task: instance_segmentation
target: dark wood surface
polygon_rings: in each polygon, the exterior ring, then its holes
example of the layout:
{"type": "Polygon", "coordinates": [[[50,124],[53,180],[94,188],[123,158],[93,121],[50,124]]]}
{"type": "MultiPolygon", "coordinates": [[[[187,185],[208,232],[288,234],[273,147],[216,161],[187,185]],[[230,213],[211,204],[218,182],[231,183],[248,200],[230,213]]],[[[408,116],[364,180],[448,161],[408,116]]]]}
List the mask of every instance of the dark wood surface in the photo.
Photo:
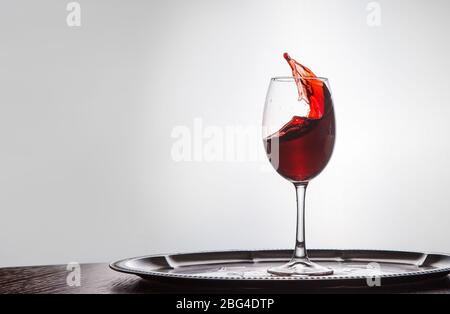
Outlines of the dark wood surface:
{"type": "MultiPolygon", "coordinates": [[[[205,291],[201,288],[163,285],[159,283],[141,279],[136,276],[118,273],[110,269],[107,264],[83,264],[81,267],[81,285],[78,287],[72,287],[66,284],[66,279],[69,273],[64,265],[5,268],[0,268],[0,293],[37,293],[98,294],[161,293],[200,293],[211,292],[218,293],[249,292],[249,290],[243,291],[228,288],[227,290],[218,289],[205,291]]],[[[370,288],[355,290],[333,290],[297,291],[300,292],[319,292],[323,293],[332,292],[344,293],[349,292],[353,293],[358,292],[366,293],[379,292],[410,293],[441,293],[450,294],[450,276],[442,280],[413,285],[384,288],[370,288]]],[[[294,292],[292,291],[259,291],[251,290],[252,293],[259,292],[294,292]]]]}

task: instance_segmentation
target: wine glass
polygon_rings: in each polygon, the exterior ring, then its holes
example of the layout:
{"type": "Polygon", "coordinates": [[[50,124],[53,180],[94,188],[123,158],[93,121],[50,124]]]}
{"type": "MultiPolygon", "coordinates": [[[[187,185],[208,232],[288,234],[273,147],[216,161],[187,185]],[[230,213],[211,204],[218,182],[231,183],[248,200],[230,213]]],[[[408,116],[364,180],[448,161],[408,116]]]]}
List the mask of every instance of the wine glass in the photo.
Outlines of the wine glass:
{"type": "Polygon", "coordinates": [[[276,77],[271,79],[266,98],[263,119],[263,140],[267,155],[272,165],[280,175],[294,184],[297,198],[297,227],[294,253],[290,261],[286,264],[268,269],[269,274],[284,276],[299,275],[331,275],[334,271],[310,261],[307,254],[305,238],[305,194],[309,181],[315,177],[324,169],[331,157],[335,140],[335,121],[332,97],[327,79],[318,77],[276,77]],[[306,86],[315,87],[309,91],[319,91],[319,95],[308,103],[308,98],[299,99],[297,87],[300,82],[306,86]],[[316,109],[320,108],[319,116],[317,109],[312,116],[313,100],[316,109]]]}

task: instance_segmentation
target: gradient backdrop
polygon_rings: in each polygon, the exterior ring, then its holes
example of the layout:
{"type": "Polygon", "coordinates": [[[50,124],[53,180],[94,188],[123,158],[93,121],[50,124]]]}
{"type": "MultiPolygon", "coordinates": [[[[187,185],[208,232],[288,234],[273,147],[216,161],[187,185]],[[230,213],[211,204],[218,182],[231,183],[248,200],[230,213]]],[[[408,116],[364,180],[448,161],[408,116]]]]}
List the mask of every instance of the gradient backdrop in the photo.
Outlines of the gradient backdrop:
{"type": "Polygon", "coordinates": [[[176,139],[170,137],[175,127],[184,126],[193,131],[194,119],[201,119],[204,126],[259,126],[270,76],[291,74],[281,54],[286,51],[320,75],[330,78],[337,118],[337,142],[331,162],[322,174],[310,184],[307,197],[307,240],[309,248],[360,248],[414,250],[450,252],[450,177],[449,104],[450,2],[445,0],[386,0],[373,2],[364,0],[216,1],[141,1],[81,0],[81,27],[70,27],[66,22],[68,0],[5,0],[0,3],[0,266],[78,262],[105,262],[136,255],[182,251],[293,247],[295,225],[295,196],[293,187],[274,172],[260,169],[267,163],[262,155],[256,160],[201,162],[174,161],[171,152],[176,139]]]}

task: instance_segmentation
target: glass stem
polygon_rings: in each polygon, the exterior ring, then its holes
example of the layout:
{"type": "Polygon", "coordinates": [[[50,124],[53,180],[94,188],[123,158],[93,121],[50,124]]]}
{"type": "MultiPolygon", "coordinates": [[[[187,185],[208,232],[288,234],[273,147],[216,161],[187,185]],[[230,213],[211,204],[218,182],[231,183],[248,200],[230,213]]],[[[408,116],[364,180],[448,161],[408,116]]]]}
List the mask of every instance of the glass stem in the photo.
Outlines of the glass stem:
{"type": "Polygon", "coordinates": [[[293,260],[308,260],[306,248],[305,235],[305,202],[306,190],[308,183],[298,183],[294,184],[296,189],[297,211],[297,221],[296,240],[295,249],[294,251],[293,260]]]}

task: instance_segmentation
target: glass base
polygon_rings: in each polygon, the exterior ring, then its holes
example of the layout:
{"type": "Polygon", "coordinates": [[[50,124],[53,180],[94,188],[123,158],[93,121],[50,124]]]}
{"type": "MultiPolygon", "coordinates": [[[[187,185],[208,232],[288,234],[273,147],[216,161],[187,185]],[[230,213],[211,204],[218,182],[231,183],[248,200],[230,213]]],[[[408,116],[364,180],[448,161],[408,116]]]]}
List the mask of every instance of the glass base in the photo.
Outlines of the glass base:
{"type": "Polygon", "coordinates": [[[307,258],[305,259],[292,259],[289,263],[279,266],[268,269],[267,272],[273,275],[284,276],[324,276],[333,274],[333,270],[328,268],[312,262],[307,258]]]}

